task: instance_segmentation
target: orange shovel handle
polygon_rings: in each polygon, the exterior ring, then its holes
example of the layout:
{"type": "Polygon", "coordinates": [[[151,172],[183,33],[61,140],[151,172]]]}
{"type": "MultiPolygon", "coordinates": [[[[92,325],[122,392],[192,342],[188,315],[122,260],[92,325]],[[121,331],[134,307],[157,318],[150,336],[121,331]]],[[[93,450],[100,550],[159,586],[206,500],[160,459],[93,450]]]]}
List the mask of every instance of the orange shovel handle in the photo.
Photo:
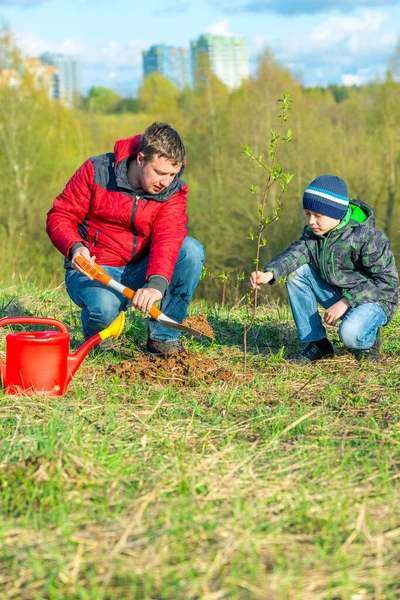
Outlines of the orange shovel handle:
{"type": "MultiPolygon", "coordinates": [[[[108,275],[104,269],[95,263],[90,263],[86,258],[82,256],[78,256],[76,260],[79,265],[85,272],[89,276],[99,281],[105,285],[109,286],[111,281],[112,281],[112,277],[108,275]]],[[[124,287],[124,289],[119,291],[126,297],[132,300],[135,294],[135,290],[128,287],[124,287]]],[[[148,312],[154,319],[158,320],[159,316],[163,314],[159,309],[154,306],[153,305],[148,312]]]]}
{"type": "MultiPolygon", "coordinates": [[[[157,308],[158,307],[152,306],[148,312],[156,321],[162,313],[162,311],[157,308]]],[[[125,287],[122,293],[124,296],[132,300],[135,293],[135,291],[130,288],[126,287],[125,287]]]]}
{"type": "Polygon", "coordinates": [[[155,320],[158,320],[159,316],[163,314],[162,311],[153,305],[148,312],[155,320]]]}

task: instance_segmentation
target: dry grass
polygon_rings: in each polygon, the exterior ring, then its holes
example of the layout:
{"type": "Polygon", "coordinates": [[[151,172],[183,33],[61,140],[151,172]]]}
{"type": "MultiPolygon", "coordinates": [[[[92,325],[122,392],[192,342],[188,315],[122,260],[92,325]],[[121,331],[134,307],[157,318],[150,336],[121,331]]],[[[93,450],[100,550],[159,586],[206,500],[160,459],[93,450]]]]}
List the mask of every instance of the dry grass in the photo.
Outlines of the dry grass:
{"type": "MultiPolygon", "coordinates": [[[[286,308],[271,306],[263,311],[250,338],[249,378],[234,385],[216,382],[180,388],[160,383],[134,383],[107,375],[107,362],[101,357],[88,357],[71,384],[68,394],[61,398],[18,398],[5,395],[0,396],[1,438],[0,461],[0,597],[22,599],[103,599],[126,598],[151,599],[324,599],[379,600],[400,598],[400,513],[399,492],[400,441],[398,340],[399,324],[397,320],[383,332],[384,360],[376,365],[360,365],[344,353],[332,360],[299,370],[285,361],[285,355],[296,351],[295,331],[286,308]]],[[[241,311],[213,309],[207,314],[217,336],[217,342],[188,340],[188,346],[241,375],[241,311]]],[[[25,288],[5,293],[2,313],[14,295],[27,312],[59,318],[70,327],[75,347],[80,344],[79,317],[62,290],[46,292],[25,288]]],[[[145,322],[141,317],[130,319],[120,344],[121,352],[135,354],[145,337],[145,322]]]]}

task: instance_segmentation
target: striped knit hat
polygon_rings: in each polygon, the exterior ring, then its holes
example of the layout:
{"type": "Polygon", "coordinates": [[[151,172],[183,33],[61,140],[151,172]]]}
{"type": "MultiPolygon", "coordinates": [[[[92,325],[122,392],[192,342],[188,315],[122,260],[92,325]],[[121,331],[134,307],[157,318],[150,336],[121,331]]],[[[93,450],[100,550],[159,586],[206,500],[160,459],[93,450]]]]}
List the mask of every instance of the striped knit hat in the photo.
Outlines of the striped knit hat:
{"type": "Polygon", "coordinates": [[[347,185],[342,179],[336,176],[328,175],[323,175],[313,180],[304,193],[303,198],[303,209],[336,219],[341,220],[347,212],[349,202],[347,185]]]}

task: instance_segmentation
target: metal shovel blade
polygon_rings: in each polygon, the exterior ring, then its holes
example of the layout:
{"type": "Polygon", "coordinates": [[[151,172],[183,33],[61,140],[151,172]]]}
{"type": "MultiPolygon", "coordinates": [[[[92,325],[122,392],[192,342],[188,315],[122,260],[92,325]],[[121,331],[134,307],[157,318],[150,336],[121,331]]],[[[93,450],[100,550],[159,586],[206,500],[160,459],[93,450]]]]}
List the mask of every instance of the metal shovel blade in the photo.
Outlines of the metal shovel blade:
{"type": "Polygon", "coordinates": [[[206,334],[188,326],[181,324],[173,320],[168,317],[163,313],[158,317],[157,321],[166,327],[180,330],[189,333],[193,335],[210,337],[206,335],[206,334]]]}

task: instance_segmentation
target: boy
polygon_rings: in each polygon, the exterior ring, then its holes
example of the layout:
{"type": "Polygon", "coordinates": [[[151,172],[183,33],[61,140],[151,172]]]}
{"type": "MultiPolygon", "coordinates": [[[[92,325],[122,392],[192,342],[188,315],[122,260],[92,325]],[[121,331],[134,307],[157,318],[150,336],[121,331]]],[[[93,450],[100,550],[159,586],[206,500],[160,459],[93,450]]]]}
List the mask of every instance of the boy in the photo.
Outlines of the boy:
{"type": "Polygon", "coordinates": [[[324,320],[326,324],[333,326],[340,320],[339,337],[348,350],[359,360],[380,360],[380,343],[379,328],[389,322],[394,315],[398,302],[398,275],[388,238],[374,225],[374,211],[366,204],[357,200],[349,200],[346,182],[338,177],[325,174],[315,179],[304,192],[303,201],[307,224],[299,241],[293,242],[289,248],[268,263],[263,270],[251,273],[249,285],[253,289],[262,284],[277,282],[281,277],[287,277],[287,290],[300,341],[307,344],[294,362],[305,364],[334,356],[334,348],[328,339],[317,308],[317,302],[326,309],[324,320]],[[294,278],[287,276],[295,272],[294,278]]]}

